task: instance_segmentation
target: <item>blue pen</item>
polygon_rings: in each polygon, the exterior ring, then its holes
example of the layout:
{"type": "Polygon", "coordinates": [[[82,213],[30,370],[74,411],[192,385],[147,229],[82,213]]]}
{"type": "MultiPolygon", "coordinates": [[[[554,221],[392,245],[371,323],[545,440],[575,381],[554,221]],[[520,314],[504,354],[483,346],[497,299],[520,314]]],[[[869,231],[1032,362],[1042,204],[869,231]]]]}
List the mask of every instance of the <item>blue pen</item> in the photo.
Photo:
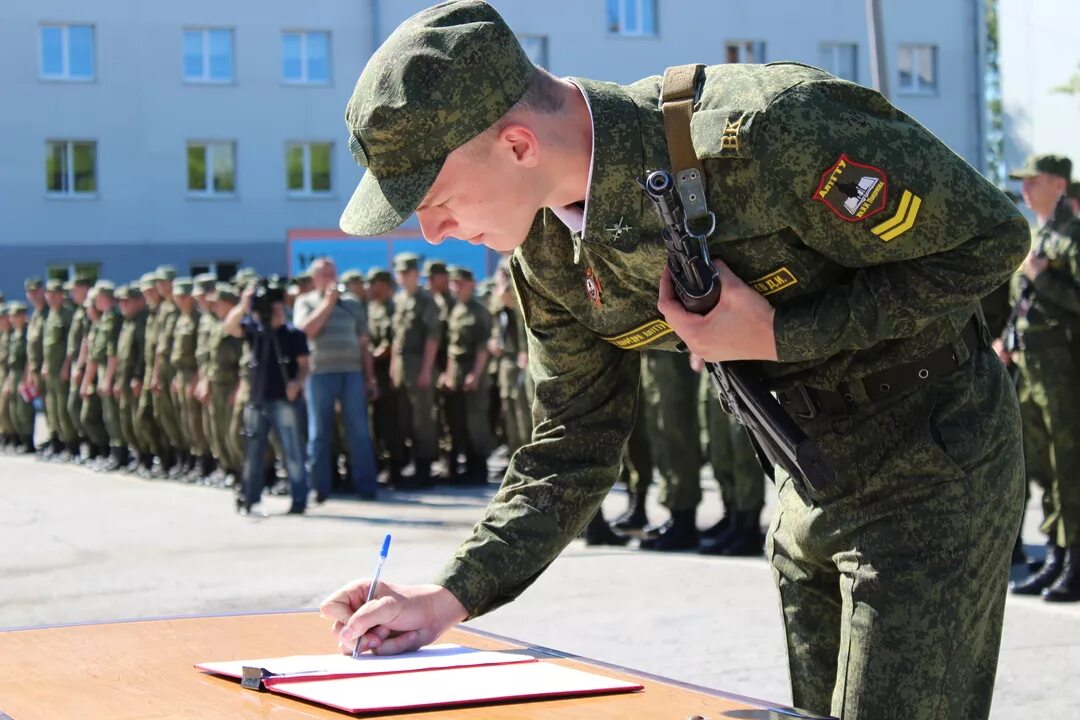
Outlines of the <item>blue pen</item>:
{"type": "MultiPolygon", "coordinates": [[[[376,590],[381,572],[387,557],[389,548],[391,541],[391,535],[387,534],[384,539],[378,561],[365,603],[370,603],[375,597],[376,590]]],[[[363,635],[357,638],[352,656],[353,660],[359,658],[361,652],[360,648],[363,635]]]]}

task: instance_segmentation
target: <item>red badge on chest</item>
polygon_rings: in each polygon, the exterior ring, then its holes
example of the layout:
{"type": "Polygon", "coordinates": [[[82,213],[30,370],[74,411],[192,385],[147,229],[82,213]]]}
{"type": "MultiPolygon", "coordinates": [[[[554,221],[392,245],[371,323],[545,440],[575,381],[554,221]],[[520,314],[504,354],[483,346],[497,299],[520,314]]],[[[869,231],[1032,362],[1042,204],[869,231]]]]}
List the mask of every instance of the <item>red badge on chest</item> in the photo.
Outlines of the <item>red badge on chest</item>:
{"type": "Polygon", "coordinates": [[[597,308],[602,307],[602,285],[594,270],[590,267],[585,270],[585,290],[587,295],[597,308]]]}
{"type": "Polygon", "coordinates": [[[884,210],[886,203],[886,176],[883,171],[875,167],[853,161],[842,153],[840,158],[823,173],[818,187],[815,191],[812,199],[823,203],[842,219],[849,222],[856,222],[864,220],[884,210]]]}

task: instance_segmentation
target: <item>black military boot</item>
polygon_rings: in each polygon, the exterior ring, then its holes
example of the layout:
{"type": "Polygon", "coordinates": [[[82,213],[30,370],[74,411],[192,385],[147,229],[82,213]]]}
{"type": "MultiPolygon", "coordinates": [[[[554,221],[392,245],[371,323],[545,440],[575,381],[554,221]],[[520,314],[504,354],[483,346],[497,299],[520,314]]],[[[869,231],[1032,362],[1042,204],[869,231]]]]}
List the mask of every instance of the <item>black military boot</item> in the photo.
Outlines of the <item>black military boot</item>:
{"type": "Polygon", "coordinates": [[[732,531],[722,549],[721,554],[725,556],[736,557],[753,557],[762,556],[764,549],[764,537],[761,530],[760,523],[761,509],[735,513],[732,524],[732,531]]]}
{"type": "Polygon", "coordinates": [[[1013,594],[1024,595],[1037,595],[1054,583],[1062,569],[1065,552],[1063,548],[1056,546],[1048,546],[1047,556],[1041,568],[1020,581],[1010,583],[1010,589],[1013,594]]]}
{"type": "Polygon", "coordinates": [[[23,454],[31,455],[36,453],[36,449],[33,441],[32,436],[22,436],[20,439],[20,448],[19,452],[23,454]]]}
{"type": "Polygon", "coordinates": [[[1080,545],[1073,545],[1066,549],[1061,571],[1057,578],[1042,594],[1043,600],[1050,602],[1075,602],[1080,601],[1080,545]]]}
{"type": "Polygon", "coordinates": [[[696,523],[696,509],[672,511],[670,525],[656,537],[643,539],[640,544],[640,548],[644,550],[665,551],[673,551],[694,549],[698,547],[700,538],[696,523]]]}
{"type": "Polygon", "coordinates": [[[646,493],[629,493],[628,508],[611,523],[612,529],[620,533],[629,533],[642,530],[648,523],[645,506],[646,500],[646,493]]]}
{"type": "Polygon", "coordinates": [[[121,452],[121,448],[117,447],[110,447],[108,457],[104,464],[101,467],[101,469],[108,472],[112,472],[117,470],[123,466],[121,452]]]}
{"type": "Polygon", "coordinates": [[[608,525],[603,516],[602,511],[598,509],[584,531],[583,534],[586,546],[601,546],[605,545],[620,546],[627,544],[628,539],[614,533],[608,525]]]}
{"type": "Polygon", "coordinates": [[[483,486],[487,484],[488,476],[488,468],[486,456],[467,454],[466,457],[465,469],[460,478],[461,484],[469,486],[483,486]]]}

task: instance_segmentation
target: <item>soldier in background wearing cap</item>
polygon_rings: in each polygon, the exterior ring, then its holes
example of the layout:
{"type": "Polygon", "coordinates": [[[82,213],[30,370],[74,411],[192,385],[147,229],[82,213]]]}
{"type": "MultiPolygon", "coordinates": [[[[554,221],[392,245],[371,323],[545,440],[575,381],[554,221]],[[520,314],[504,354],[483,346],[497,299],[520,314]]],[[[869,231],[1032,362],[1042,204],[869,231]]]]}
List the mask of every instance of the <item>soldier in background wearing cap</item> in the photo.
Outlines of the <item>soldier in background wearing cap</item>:
{"type": "Polygon", "coordinates": [[[80,410],[80,423],[86,434],[89,448],[86,461],[95,461],[95,467],[107,461],[109,450],[109,435],[107,431],[101,399],[98,393],[98,375],[93,363],[94,348],[98,346],[98,336],[101,331],[102,312],[98,309],[97,298],[100,292],[99,286],[95,284],[88,293],[85,307],[90,324],[77,363],[77,374],[81,379],[79,390],[82,398],[82,404],[80,410]]]}
{"type": "MultiPolygon", "coordinates": [[[[32,312],[27,324],[27,362],[23,382],[31,399],[43,398],[45,388],[42,375],[44,327],[49,311],[44,295],[44,282],[37,276],[24,281],[25,292],[28,307],[32,312]]],[[[46,414],[46,421],[51,436],[55,430],[52,419],[46,414]]],[[[33,415],[35,407],[31,403],[31,427],[34,425],[33,415]]],[[[50,454],[54,448],[51,444],[43,447],[50,454]]]]}
{"type": "Polygon", "coordinates": [[[368,323],[372,360],[379,393],[372,402],[372,436],[377,455],[388,470],[388,483],[393,486],[401,482],[401,471],[406,463],[405,439],[399,415],[399,400],[390,375],[393,335],[394,295],[394,281],[390,272],[382,268],[370,268],[368,275],[368,323]]]}
{"type": "Polygon", "coordinates": [[[491,314],[482,302],[475,297],[475,280],[470,269],[455,266],[448,272],[455,301],[447,319],[448,339],[447,368],[439,378],[439,386],[446,394],[446,408],[451,436],[450,464],[448,468],[449,481],[470,485],[486,484],[488,472],[487,462],[490,452],[491,438],[488,408],[490,401],[487,368],[488,353],[487,342],[491,334],[491,314]],[[463,472],[459,472],[457,462],[460,453],[465,455],[466,464],[463,472]]]}
{"type": "Polygon", "coordinates": [[[137,400],[133,428],[140,446],[146,448],[148,454],[140,457],[140,466],[136,471],[140,477],[147,478],[161,475],[167,468],[164,457],[168,443],[163,440],[161,431],[154,417],[154,400],[151,388],[154,363],[156,355],[156,326],[161,297],[156,288],[156,272],[147,272],[140,277],[139,285],[145,304],[146,320],[143,332],[142,346],[143,350],[143,375],[133,378],[131,384],[133,395],[137,400]]]}
{"type": "Polygon", "coordinates": [[[177,409],[182,435],[187,441],[181,450],[186,470],[184,477],[189,481],[195,481],[205,468],[206,441],[202,427],[202,405],[194,398],[198,380],[198,363],[196,355],[200,314],[193,296],[194,284],[190,278],[177,278],[174,282],[174,301],[179,311],[173,330],[170,364],[174,371],[171,387],[173,403],[177,409]]]}
{"type": "Polygon", "coordinates": [[[127,462],[127,450],[121,425],[115,387],[117,380],[117,345],[123,319],[116,305],[114,283],[100,279],[95,286],[94,308],[99,312],[89,349],[89,356],[86,374],[95,378],[95,393],[100,403],[102,420],[107,438],[108,456],[96,468],[111,471],[124,467],[127,462]]]}
{"type": "Polygon", "coordinates": [[[70,295],[73,309],[66,343],[64,366],[61,372],[61,379],[68,384],[68,393],[66,401],[67,414],[76,438],[68,451],[76,462],[82,462],[81,445],[87,438],[81,423],[81,415],[82,399],[80,391],[81,387],[81,368],[76,367],[90,323],[85,308],[86,299],[93,282],[88,276],[78,276],[73,280],[70,295]]]}
{"type": "Polygon", "coordinates": [[[532,430],[531,403],[527,386],[527,338],[523,321],[512,286],[508,266],[504,260],[499,265],[495,273],[494,296],[499,309],[493,319],[491,340],[488,348],[497,361],[497,380],[508,454],[512,454],[531,439],[532,430]]]}
{"type": "Polygon", "coordinates": [[[780,395],[792,420],[823,451],[836,475],[778,471],[779,518],[768,537],[774,576],[782,600],[795,705],[850,720],[904,716],[986,718],[990,713],[1011,553],[1023,498],[1023,470],[1015,392],[977,316],[978,300],[1008,278],[1028,246],[1027,230],[1013,203],[925,129],[871,90],[800,64],[689,66],[668,75],[664,104],[656,76],[628,85],[555,78],[530,62],[513,33],[488,4],[468,0],[431,7],[403,23],[370,58],[347,109],[352,154],[368,168],[340,223],[353,235],[388,232],[416,212],[425,237],[435,245],[452,236],[512,254],[511,269],[530,335],[530,371],[537,380],[534,441],[513,455],[502,490],[432,586],[379,585],[385,597],[362,607],[369,582],[350,583],[322,607],[348,630],[339,640],[390,653],[428,643],[453,624],[500,606],[520,594],[588,522],[613,483],[632,424],[640,362],[633,349],[677,349],[681,342],[708,361],[744,361],[743,368],[780,395]],[[719,219],[709,241],[723,290],[717,307],[703,316],[688,313],[675,296],[656,217],[635,183],[648,172],[676,165],[702,186],[685,194],[719,219]],[[675,132],[667,142],[664,109],[675,132]]]}
{"type": "Polygon", "coordinates": [[[26,332],[28,320],[26,303],[11,300],[7,305],[11,328],[8,339],[7,376],[3,392],[5,400],[0,405],[7,407],[9,422],[16,440],[16,447],[21,453],[31,454],[35,452],[33,437],[33,409],[23,396],[23,391],[20,387],[25,376],[27,364],[27,341],[26,332]]]}
{"type": "Polygon", "coordinates": [[[223,473],[217,473],[217,464],[220,457],[220,450],[214,437],[209,410],[213,401],[209,394],[211,389],[206,377],[206,371],[211,361],[209,346],[211,333],[219,321],[214,312],[216,296],[217,275],[210,273],[204,273],[195,277],[192,295],[195,299],[199,313],[196,348],[197,376],[194,398],[199,405],[202,436],[205,440],[205,450],[201,463],[200,470],[205,482],[209,482],[212,475],[217,480],[223,478],[223,473]]]}
{"type": "Polygon", "coordinates": [[[0,450],[8,450],[14,447],[17,441],[14,434],[14,429],[11,423],[8,407],[10,396],[5,390],[8,374],[8,359],[11,330],[11,320],[9,315],[7,302],[0,300],[0,450]]]}
{"type": "Polygon", "coordinates": [[[211,401],[206,413],[210,420],[212,442],[220,465],[226,477],[231,476],[234,481],[241,476],[244,459],[244,451],[236,436],[230,433],[233,417],[241,367],[240,360],[243,350],[243,340],[225,332],[223,323],[230,311],[237,305],[239,298],[236,288],[228,284],[218,283],[215,290],[216,299],[212,308],[217,320],[210,334],[208,351],[209,363],[206,369],[205,379],[209,384],[209,390],[206,394],[211,401]]]}
{"type": "Polygon", "coordinates": [[[42,356],[42,373],[44,380],[45,407],[51,430],[50,445],[47,456],[66,461],[73,456],[72,449],[76,444],[77,435],[67,408],[67,402],[70,390],[68,380],[62,376],[66,360],[67,342],[74,312],[67,304],[63,281],[56,279],[47,280],[45,296],[49,311],[43,327],[42,356]]]}
{"type": "Polygon", "coordinates": [[[155,357],[150,388],[154,394],[154,417],[163,432],[163,460],[164,472],[170,477],[177,477],[191,470],[189,444],[179,417],[179,410],[173,397],[172,386],[176,372],[171,363],[175,326],[179,316],[179,311],[174,302],[173,285],[177,272],[172,266],[162,266],[157,269],[155,285],[162,298],[155,320],[155,357]]]}
{"type": "MultiPolygon", "coordinates": [[[[440,377],[446,372],[448,356],[448,321],[450,312],[456,301],[450,289],[450,283],[447,263],[439,259],[431,258],[423,263],[422,274],[426,279],[425,288],[435,301],[439,311],[439,317],[441,325],[440,342],[436,357],[435,372],[436,378],[440,377]]],[[[446,392],[440,388],[436,388],[438,443],[441,448],[448,448],[450,441],[450,431],[446,401],[446,392]]],[[[448,455],[448,474],[451,478],[453,473],[451,469],[456,461],[452,456],[448,455]]]]}
{"type": "Polygon", "coordinates": [[[152,465],[152,448],[145,442],[145,435],[137,430],[139,401],[142,379],[145,374],[146,354],[145,350],[146,326],[149,315],[143,295],[138,285],[132,283],[120,288],[116,294],[122,319],[116,350],[116,373],[113,385],[113,392],[118,408],[120,425],[127,458],[119,458],[127,461],[120,467],[146,470],[152,465]]]}
{"type": "Polygon", "coordinates": [[[343,287],[344,291],[350,294],[366,307],[368,300],[367,293],[364,281],[364,277],[357,269],[349,269],[341,274],[340,281],[343,287]]]}
{"type": "Polygon", "coordinates": [[[408,488],[422,488],[431,484],[431,465],[438,457],[438,438],[439,426],[437,404],[435,396],[436,361],[442,335],[439,307],[429,292],[420,286],[419,257],[411,253],[399,253],[393,260],[399,291],[394,298],[393,339],[391,351],[391,379],[398,393],[402,434],[409,439],[413,468],[412,476],[403,475],[397,486],[408,488]]]}
{"type": "Polygon", "coordinates": [[[1013,301],[1026,294],[1015,320],[1016,348],[1008,347],[1002,339],[995,343],[1000,355],[1018,350],[1016,358],[1025,394],[1039,411],[1028,415],[1032,424],[1028,430],[1043,433],[1049,440],[1050,477],[1043,496],[1047,517],[1041,529],[1049,535],[1047,558],[1041,568],[1011,586],[1014,594],[1041,595],[1045,601],[1080,602],[1080,484],[1074,472],[1080,464],[1080,441],[1076,435],[1080,424],[1080,381],[1074,357],[1080,346],[1080,221],[1073,214],[1066,195],[1071,177],[1072,162],[1058,155],[1033,156],[1024,167],[1009,174],[1011,179],[1021,180],[1024,203],[1035,213],[1039,227],[1035,244],[1013,282],[1013,301]]]}

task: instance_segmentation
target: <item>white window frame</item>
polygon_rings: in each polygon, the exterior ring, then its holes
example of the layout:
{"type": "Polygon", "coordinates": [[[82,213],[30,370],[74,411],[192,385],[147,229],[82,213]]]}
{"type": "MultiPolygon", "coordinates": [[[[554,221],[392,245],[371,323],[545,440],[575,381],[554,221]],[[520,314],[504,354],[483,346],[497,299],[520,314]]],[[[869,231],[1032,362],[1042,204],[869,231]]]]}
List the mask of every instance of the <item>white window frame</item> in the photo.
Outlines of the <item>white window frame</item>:
{"type": "Polygon", "coordinates": [[[93,139],[57,139],[53,138],[45,140],[46,156],[46,167],[51,144],[64,144],[65,158],[65,183],[68,190],[52,190],[48,188],[48,178],[46,175],[46,186],[45,193],[48,198],[81,199],[97,199],[99,186],[97,141],[93,139]],[[75,187],[74,144],[91,144],[94,148],[94,166],[93,170],[95,189],[91,191],[77,191],[75,187]]]}
{"type": "Polygon", "coordinates": [[[231,27],[209,26],[190,26],[182,28],[182,48],[181,69],[184,83],[197,84],[228,85],[235,83],[236,71],[236,43],[235,30],[231,27]],[[227,79],[212,78],[210,74],[211,61],[210,57],[209,34],[215,31],[224,31],[230,34],[230,73],[227,79]],[[186,49],[183,45],[183,41],[188,33],[200,33],[202,45],[202,73],[200,77],[188,76],[183,62],[186,49]]]}
{"type": "Polygon", "coordinates": [[[726,59],[732,47],[737,50],[739,58],[735,63],[744,64],[744,63],[761,64],[765,62],[766,44],[765,40],[730,40],[725,42],[725,62],[733,62],[726,59]],[[753,58],[749,60],[746,57],[748,53],[754,54],[753,58]]]}
{"type": "Polygon", "coordinates": [[[932,43],[901,43],[898,48],[897,71],[897,90],[898,94],[914,96],[936,96],[939,92],[939,77],[938,46],[932,43]],[[919,51],[928,50],[931,55],[931,64],[933,81],[931,85],[923,84],[918,68],[919,51]],[[902,81],[900,57],[905,53],[911,53],[911,84],[905,85],[902,81]]]}
{"type": "Polygon", "coordinates": [[[290,198],[324,198],[333,197],[334,193],[333,168],[333,156],[334,146],[332,142],[323,140],[305,140],[301,141],[289,141],[285,147],[285,158],[286,192],[290,198]],[[312,145],[323,145],[327,146],[330,163],[330,188],[326,190],[313,190],[312,184],[311,149],[312,145]],[[288,151],[300,146],[302,154],[303,188],[298,190],[288,187],[288,151]]]}
{"type": "Polygon", "coordinates": [[[819,49],[819,58],[822,53],[829,52],[831,56],[830,66],[821,68],[838,77],[853,82],[858,82],[859,69],[858,64],[858,43],[835,41],[820,42],[819,49]],[[844,77],[839,73],[842,53],[850,53],[850,57],[853,77],[844,77]]]}
{"type": "Polygon", "coordinates": [[[187,186],[190,170],[187,166],[189,152],[192,147],[201,146],[206,149],[206,155],[204,171],[205,175],[205,190],[199,190],[186,187],[188,197],[197,199],[214,198],[228,199],[237,197],[238,179],[237,144],[235,140],[214,139],[188,140],[185,145],[185,186],[187,186]],[[226,145],[230,147],[232,152],[233,172],[233,191],[217,191],[213,188],[214,146],[226,145]]]}
{"type": "MultiPolygon", "coordinates": [[[[534,33],[523,33],[516,35],[524,50],[527,43],[536,42],[541,56],[538,62],[536,58],[530,57],[534,64],[544,68],[549,67],[549,39],[547,35],[534,33]]],[[[525,55],[529,55],[528,49],[525,55]]]]}
{"type": "Polygon", "coordinates": [[[333,46],[333,40],[331,32],[327,30],[310,30],[289,29],[281,31],[282,48],[281,46],[282,60],[284,56],[284,40],[286,35],[298,35],[300,39],[300,52],[301,74],[300,79],[285,78],[283,67],[281,74],[282,83],[289,85],[304,85],[327,86],[332,84],[333,74],[332,52],[333,46]],[[313,80],[309,78],[308,71],[309,57],[307,51],[308,37],[313,34],[324,34],[327,39],[327,78],[323,80],[313,80]]]}
{"type": "MultiPolygon", "coordinates": [[[[615,37],[654,38],[659,36],[659,0],[616,0],[618,10],[617,14],[618,26],[614,28],[609,25],[608,34],[615,37]],[[635,3],[637,10],[638,28],[628,28],[626,21],[628,3],[635,3]],[[653,8],[652,16],[654,25],[650,30],[641,27],[646,4],[652,4],[653,8]]],[[[608,10],[605,6],[605,15],[608,10]]]]}
{"type": "Polygon", "coordinates": [[[96,80],[97,64],[96,51],[97,47],[96,26],[91,23],[55,23],[47,22],[39,25],[38,39],[39,43],[39,76],[41,80],[73,82],[92,82],[96,80]],[[91,32],[91,60],[92,70],[90,76],[72,76],[70,70],[70,64],[71,54],[69,33],[71,27],[88,27],[91,32]],[[45,72],[44,64],[44,29],[61,29],[61,61],[62,69],[59,74],[49,74],[45,72]]]}

